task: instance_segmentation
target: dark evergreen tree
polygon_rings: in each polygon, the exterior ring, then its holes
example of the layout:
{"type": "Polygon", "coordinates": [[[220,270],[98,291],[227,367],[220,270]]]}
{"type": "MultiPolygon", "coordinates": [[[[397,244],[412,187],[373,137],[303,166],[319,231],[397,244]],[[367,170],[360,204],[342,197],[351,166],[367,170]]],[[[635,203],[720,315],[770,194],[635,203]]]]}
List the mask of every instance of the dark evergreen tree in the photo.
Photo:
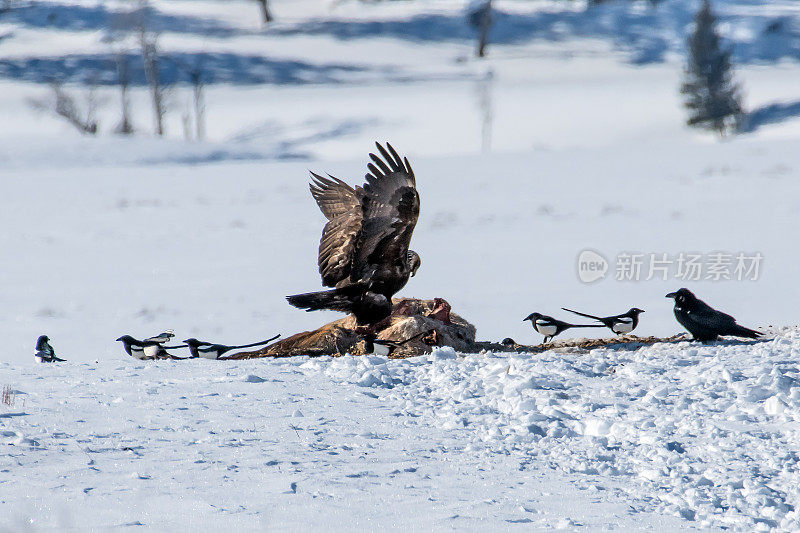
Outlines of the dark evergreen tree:
{"type": "Polygon", "coordinates": [[[730,48],[723,49],[716,31],[716,17],[712,11],[710,0],[704,0],[696,16],[694,31],[688,40],[688,56],[681,93],[685,95],[685,106],[689,109],[690,115],[686,124],[715,130],[721,135],[736,131],[743,113],[739,86],[734,82],[730,48]]]}

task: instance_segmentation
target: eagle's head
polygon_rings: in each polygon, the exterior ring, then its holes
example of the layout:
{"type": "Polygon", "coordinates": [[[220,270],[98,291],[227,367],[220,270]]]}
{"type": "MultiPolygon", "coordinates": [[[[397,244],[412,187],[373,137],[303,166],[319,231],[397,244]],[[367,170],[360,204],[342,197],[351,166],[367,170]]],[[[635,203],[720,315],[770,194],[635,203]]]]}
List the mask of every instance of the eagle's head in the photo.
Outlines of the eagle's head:
{"type": "Polygon", "coordinates": [[[407,256],[407,262],[411,277],[414,277],[417,271],[421,265],[421,257],[415,252],[409,249],[407,256]]]}

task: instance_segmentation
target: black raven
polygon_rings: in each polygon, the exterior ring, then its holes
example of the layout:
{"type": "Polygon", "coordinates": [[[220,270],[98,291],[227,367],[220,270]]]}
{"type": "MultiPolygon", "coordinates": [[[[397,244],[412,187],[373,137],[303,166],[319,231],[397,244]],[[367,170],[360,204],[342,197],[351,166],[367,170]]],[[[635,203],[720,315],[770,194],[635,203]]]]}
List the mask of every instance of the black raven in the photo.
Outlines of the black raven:
{"type": "Polygon", "coordinates": [[[720,336],[733,336],[751,338],[755,339],[764,334],[738,325],[733,317],[714,309],[698,298],[690,290],[682,288],[677,291],[667,294],[666,297],[675,299],[674,312],[677,321],[690,332],[695,340],[704,341],[711,341],[716,339],[720,336]]]}

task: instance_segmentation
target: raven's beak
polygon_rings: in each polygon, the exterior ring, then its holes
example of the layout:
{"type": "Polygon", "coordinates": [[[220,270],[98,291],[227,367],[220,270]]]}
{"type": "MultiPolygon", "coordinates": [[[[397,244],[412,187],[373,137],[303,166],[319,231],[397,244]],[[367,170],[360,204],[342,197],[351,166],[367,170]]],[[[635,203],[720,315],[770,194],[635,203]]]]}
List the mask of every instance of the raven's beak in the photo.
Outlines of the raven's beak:
{"type": "Polygon", "coordinates": [[[665,295],[665,297],[669,298],[673,298],[673,299],[677,296],[677,292],[673,292],[665,295]]]}
{"type": "Polygon", "coordinates": [[[123,337],[119,337],[121,338],[116,339],[116,341],[122,341],[123,339],[123,337]]]}

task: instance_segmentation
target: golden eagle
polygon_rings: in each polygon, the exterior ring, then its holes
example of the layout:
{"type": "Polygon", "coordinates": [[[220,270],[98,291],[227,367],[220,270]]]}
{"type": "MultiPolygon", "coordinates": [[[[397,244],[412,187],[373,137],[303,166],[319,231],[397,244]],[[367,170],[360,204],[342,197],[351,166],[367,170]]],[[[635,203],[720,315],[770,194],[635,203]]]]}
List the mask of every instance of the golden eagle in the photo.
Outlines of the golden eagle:
{"type": "Polygon", "coordinates": [[[410,276],[414,276],[421,263],[420,255],[409,249],[411,237],[419,215],[420,201],[413,172],[407,158],[401,158],[389,143],[385,147],[375,143],[382,158],[371,153],[365,185],[354,188],[332,176],[326,178],[312,173],[311,193],[328,221],[324,228],[320,242],[318,263],[323,285],[335,289],[287,296],[290,305],[309,311],[330,309],[354,314],[359,325],[373,325],[390,315],[392,307],[391,297],[404,287],[410,276]]]}

